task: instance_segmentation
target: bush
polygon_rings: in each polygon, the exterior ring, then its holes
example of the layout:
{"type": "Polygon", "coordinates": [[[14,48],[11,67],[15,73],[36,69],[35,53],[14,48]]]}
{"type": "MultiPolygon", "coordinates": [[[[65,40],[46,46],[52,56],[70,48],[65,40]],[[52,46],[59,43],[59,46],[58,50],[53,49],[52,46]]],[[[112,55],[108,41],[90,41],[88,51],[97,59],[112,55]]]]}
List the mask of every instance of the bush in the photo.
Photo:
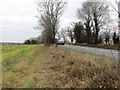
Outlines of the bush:
{"type": "Polygon", "coordinates": [[[31,41],[30,40],[26,40],[25,43],[26,44],[31,44],[31,41]]]}
{"type": "Polygon", "coordinates": [[[37,40],[26,40],[24,44],[38,44],[37,40]]]}

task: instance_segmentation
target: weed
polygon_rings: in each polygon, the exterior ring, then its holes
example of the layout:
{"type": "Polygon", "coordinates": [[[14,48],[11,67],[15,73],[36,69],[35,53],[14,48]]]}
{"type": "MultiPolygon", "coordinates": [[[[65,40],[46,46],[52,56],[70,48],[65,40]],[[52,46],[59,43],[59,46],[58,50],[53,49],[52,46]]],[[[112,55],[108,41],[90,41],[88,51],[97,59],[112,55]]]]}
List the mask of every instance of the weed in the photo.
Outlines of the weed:
{"type": "Polygon", "coordinates": [[[24,71],[28,69],[29,69],[30,65],[28,61],[23,60],[21,61],[18,63],[17,63],[15,67],[17,67],[14,69],[19,70],[24,70],[24,71]]]}
{"type": "Polygon", "coordinates": [[[32,80],[28,80],[27,83],[28,81],[27,86],[29,88],[33,88],[35,86],[35,82],[32,80]]]}
{"type": "Polygon", "coordinates": [[[45,83],[41,82],[43,83],[40,83],[39,88],[46,88],[46,87],[45,83]]]}

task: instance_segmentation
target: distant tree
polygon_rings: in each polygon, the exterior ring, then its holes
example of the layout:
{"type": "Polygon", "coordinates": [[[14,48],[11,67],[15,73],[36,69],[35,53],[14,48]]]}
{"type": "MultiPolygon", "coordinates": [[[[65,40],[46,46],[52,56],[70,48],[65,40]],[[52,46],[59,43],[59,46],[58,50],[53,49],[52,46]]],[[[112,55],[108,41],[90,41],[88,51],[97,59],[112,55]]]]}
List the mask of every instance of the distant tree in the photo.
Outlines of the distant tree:
{"type": "Polygon", "coordinates": [[[91,13],[93,20],[93,24],[95,28],[95,44],[98,44],[98,38],[99,32],[101,27],[105,26],[105,24],[109,22],[109,14],[108,10],[109,12],[108,7],[109,9],[108,3],[102,2],[92,2],[91,5],[91,13]]]}
{"type": "Polygon", "coordinates": [[[73,28],[68,27],[67,29],[68,37],[69,37],[71,42],[73,43],[74,39],[74,32],[73,28]]]}
{"type": "Polygon", "coordinates": [[[116,32],[114,32],[113,37],[113,42],[115,45],[120,42],[119,40],[119,36],[116,35],[116,32]]]}
{"type": "Polygon", "coordinates": [[[38,41],[34,39],[29,40],[31,39],[27,40],[23,43],[26,44],[38,44],[38,41]]]}
{"type": "Polygon", "coordinates": [[[86,32],[87,39],[87,43],[91,44],[93,42],[92,40],[92,36],[94,36],[94,43],[97,44],[98,44],[99,32],[101,28],[102,27],[106,25],[107,22],[108,24],[109,18],[109,11],[108,13],[109,9],[108,11],[109,6],[108,3],[102,2],[91,2],[87,1],[82,4],[82,8],[78,9],[78,11],[77,15],[80,20],[84,23],[86,32]],[[91,34],[93,33],[94,35],[91,34]]]}
{"type": "Polygon", "coordinates": [[[111,11],[115,12],[119,15],[116,16],[120,18],[120,10],[119,12],[120,6],[120,1],[118,0],[113,0],[115,4],[116,5],[111,4],[112,10],[111,11]]]}
{"type": "Polygon", "coordinates": [[[27,40],[23,43],[27,44],[31,44],[31,41],[29,40],[27,40]]]}
{"type": "Polygon", "coordinates": [[[99,36],[98,40],[98,44],[101,44],[103,41],[102,36],[99,36]]]}
{"type": "Polygon", "coordinates": [[[105,40],[106,44],[108,44],[110,40],[110,36],[109,33],[106,32],[105,36],[105,40]]]}
{"type": "MultiPolygon", "coordinates": [[[[114,15],[116,17],[115,20],[117,23],[118,26],[117,28],[118,29],[118,33],[120,35],[120,0],[113,0],[115,2],[111,3],[111,6],[112,8],[111,8],[111,11],[114,13],[114,15]],[[114,3],[114,4],[113,3],[114,3]]],[[[119,40],[117,40],[118,42],[119,40]]],[[[120,39],[118,38],[118,39],[120,39]]],[[[116,44],[114,43],[114,44],[116,44]]],[[[116,32],[117,32],[117,31],[116,32]]],[[[118,36],[119,37],[119,36],[118,36]]]]}
{"type": "Polygon", "coordinates": [[[80,20],[84,23],[86,32],[87,43],[90,44],[92,43],[91,31],[92,23],[91,10],[90,6],[91,8],[91,2],[85,2],[82,4],[82,8],[78,9],[77,11],[77,15],[80,20]]]}
{"type": "Polygon", "coordinates": [[[120,43],[119,34],[117,37],[117,43],[120,43]]]}
{"type": "Polygon", "coordinates": [[[85,41],[85,36],[84,27],[80,21],[79,23],[75,23],[74,30],[74,37],[76,41],[76,43],[84,43],[85,41]]]}
{"type": "Polygon", "coordinates": [[[31,40],[31,44],[37,44],[37,40],[31,40]]]}
{"type": "Polygon", "coordinates": [[[58,31],[56,35],[57,39],[57,40],[61,40],[62,39],[61,32],[62,31],[58,31]]]}
{"type": "Polygon", "coordinates": [[[62,29],[60,32],[61,35],[64,41],[65,43],[66,41],[67,33],[66,29],[62,29]]]}

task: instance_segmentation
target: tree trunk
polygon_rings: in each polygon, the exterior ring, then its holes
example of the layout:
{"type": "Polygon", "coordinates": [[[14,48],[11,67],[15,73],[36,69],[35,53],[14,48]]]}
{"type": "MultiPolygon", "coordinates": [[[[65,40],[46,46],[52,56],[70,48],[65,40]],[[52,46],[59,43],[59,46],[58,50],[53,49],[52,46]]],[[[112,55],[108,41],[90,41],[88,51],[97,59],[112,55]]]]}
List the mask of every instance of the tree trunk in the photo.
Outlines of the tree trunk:
{"type": "Polygon", "coordinates": [[[73,43],[73,38],[71,36],[71,43],[73,43]]]}
{"type": "Polygon", "coordinates": [[[90,20],[88,20],[86,24],[85,23],[86,27],[87,39],[87,43],[90,44],[91,44],[91,40],[92,42],[91,37],[91,29],[90,24],[90,20]]]}
{"type": "Polygon", "coordinates": [[[96,13],[94,13],[94,17],[95,27],[95,44],[98,44],[98,33],[99,31],[98,22],[97,18],[96,13]]]}

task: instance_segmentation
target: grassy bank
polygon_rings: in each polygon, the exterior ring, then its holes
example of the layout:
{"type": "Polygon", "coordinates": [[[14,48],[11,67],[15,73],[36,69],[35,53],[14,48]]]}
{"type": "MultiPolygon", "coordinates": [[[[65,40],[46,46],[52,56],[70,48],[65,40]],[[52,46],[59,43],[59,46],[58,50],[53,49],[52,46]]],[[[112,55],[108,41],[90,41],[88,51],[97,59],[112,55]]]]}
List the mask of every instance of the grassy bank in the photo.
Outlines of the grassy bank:
{"type": "MultiPolygon", "coordinates": [[[[39,54],[36,52],[38,47],[40,46],[34,45],[3,45],[2,50],[2,55],[3,59],[2,57],[3,69],[3,87],[15,88],[16,87],[23,87],[27,88],[34,87],[35,82],[34,82],[33,78],[34,76],[34,72],[33,74],[32,68],[34,68],[34,63],[37,63],[36,68],[39,64],[38,60],[37,62],[38,56],[41,60],[42,58],[41,54],[39,54]]],[[[40,47],[42,47],[41,45],[40,47]]]]}
{"type": "Polygon", "coordinates": [[[67,52],[73,52],[81,54],[81,53],[85,55],[89,56],[94,59],[98,62],[98,61],[101,62],[105,60],[109,60],[113,62],[114,63],[119,63],[114,61],[116,60],[117,62],[118,60],[119,59],[115,59],[105,56],[92,53],[86,52],[81,51],[77,50],[70,48],[72,49],[64,47],[59,47],[60,50],[67,52]]]}
{"type": "Polygon", "coordinates": [[[106,57],[93,55],[86,53],[84,53],[73,50],[60,47],[56,48],[55,46],[46,47],[42,45],[16,45],[14,46],[10,45],[6,45],[2,47],[3,53],[2,52],[3,57],[3,82],[2,84],[4,88],[71,88],[69,87],[76,88],[90,88],[88,87],[97,88],[108,88],[113,87],[111,88],[116,88],[120,86],[119,81],[120,77],[118,73],[118,65],[117,61],[106,57]]]}
{"type": "Polygon", "coordinates": [[[96,44],[98,45],[92,44],[80,43],[67,43],[65,44],[74,45],[83,46],[94,47],[98,48],[109,49],[120,50],[119,45],[113,45],[101,44],[96,44]]]}

